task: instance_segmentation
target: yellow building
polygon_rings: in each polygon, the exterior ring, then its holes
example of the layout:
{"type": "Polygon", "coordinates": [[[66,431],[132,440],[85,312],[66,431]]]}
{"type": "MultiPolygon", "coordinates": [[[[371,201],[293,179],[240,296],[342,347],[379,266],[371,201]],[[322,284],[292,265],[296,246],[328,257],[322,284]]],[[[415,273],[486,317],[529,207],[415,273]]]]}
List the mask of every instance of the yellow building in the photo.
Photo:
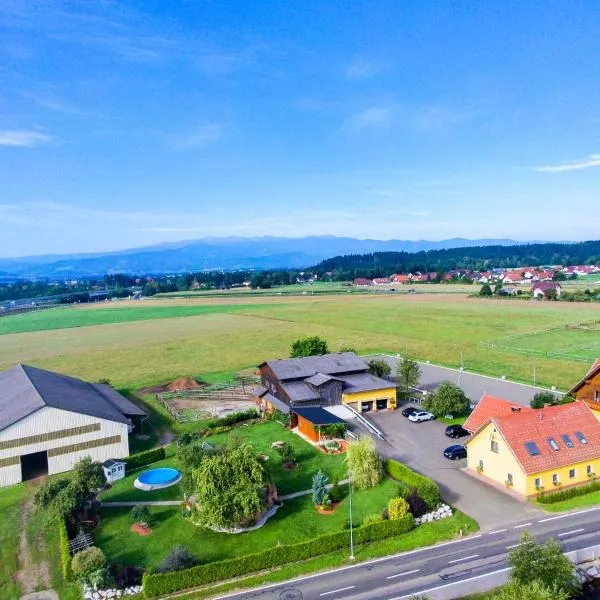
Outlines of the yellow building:
{"type": "Polygon", "coordinates": [[[488,396],[484,396],[464,425],[473,435],[466,443],[468,468],[483,478],[507,487],[524,496],[533,496],[540,490],[548,491],[588,483],[600,470],[600,424],[586,403],[582,402],[547,407],[537,410],[517,406],[510,402],[488,396]]]}

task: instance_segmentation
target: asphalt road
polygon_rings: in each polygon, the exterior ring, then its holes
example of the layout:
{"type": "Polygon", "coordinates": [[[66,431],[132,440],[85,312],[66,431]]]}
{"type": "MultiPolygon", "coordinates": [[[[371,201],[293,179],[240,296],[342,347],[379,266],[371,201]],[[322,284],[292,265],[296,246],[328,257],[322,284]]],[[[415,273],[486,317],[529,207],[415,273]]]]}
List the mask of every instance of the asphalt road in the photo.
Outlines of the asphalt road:
{"type": "Polygon", "coordinates": [[[483,575],[507,569],[506,558],[509,551],[514,548],[523,532],[528,531],[540,542],[552,537],[558,540],[564,552],[581,549],[600,543],[600,507],[565,515],[543,516],[536,520],[517,523],[507,527],[431,547],[364,562],[324,573],[296,579],[287,582],[223,596],[218,598],[274,600],[407,600],[413,595],[441,591],[444,587],[461,581],[465,582],[464,594],[468,593],[468,581],[483,575]]]}

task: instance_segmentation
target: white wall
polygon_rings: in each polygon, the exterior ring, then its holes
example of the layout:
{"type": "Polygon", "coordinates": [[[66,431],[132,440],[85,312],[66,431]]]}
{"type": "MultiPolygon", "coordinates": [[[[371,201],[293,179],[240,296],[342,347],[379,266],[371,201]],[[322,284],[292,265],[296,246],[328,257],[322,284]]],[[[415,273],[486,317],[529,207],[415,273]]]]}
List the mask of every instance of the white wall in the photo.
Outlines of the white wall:
{"type": "MultiPolygon", "coordinates": [[[[110,458],[121,458],[129,455],[128,440],[128,429],[126,424],[77,413],[49,407],[44,407],[6,429],[0,432],[0,442],[23,438],[31,436],[93,424],[100,423],[100,430],[39,443],[0,450],[0,459],[23,455],[84,442],[120,435],[121,442],[48,458],[49,474],[55,474],[70,470],[77,461],[86,456],[91,456],[93,460],[102,462],[110,458]]],[[[21,469],[19,465],[0,468],[0,487],[21,482],[21,469]]]]}

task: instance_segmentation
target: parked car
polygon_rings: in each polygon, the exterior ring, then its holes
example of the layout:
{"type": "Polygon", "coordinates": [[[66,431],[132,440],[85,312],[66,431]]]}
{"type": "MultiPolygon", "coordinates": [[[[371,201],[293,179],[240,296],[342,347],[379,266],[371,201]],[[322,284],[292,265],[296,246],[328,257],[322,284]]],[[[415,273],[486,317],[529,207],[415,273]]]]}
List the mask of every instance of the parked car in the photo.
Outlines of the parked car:
{"type": "Polygon", "coordinates": [[[444,456],[451,460],[457,460],[462,459],[467,457],[467,450],[465,446],[461,445],[452,445],[444,450],[444,456]]]}
{"type": "Polygon", "coordinates": [[[401,414],[405,417],[411,417],[409,416],[417,413],[422,411],[421,410],[415,407],[408,407],[404,409],[403,409],[401,414]]]}
{"type": "Polygon", "coordinates": [[[460,425],[457,424],[453,425],[449,425],[445,430],[445,435],[451,438],[457,438],[466,436],[470,435],[470,432],[460,425]]]}
{"type": "Polygon", "coordinates": [[[420,410],[415,413],[410,415],[409,415],[408,419],[413,422],[417,422],[418,423],[435,419],[435,417],[432,413],[420,410]]]}

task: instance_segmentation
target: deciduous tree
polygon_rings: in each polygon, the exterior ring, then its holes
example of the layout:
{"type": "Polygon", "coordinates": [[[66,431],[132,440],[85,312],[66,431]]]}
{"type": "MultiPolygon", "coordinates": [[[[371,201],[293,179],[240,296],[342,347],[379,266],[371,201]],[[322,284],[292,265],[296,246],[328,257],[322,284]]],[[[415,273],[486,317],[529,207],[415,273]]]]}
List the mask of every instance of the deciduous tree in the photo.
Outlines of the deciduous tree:
{"type": "Polygon", "coordinates": [[[346,455],[346,462],[352,478],[353,485],[358,489],[365,489],[373,487],[380,482],[383,474],[382,464],[379,456],[376,451],[375,443],[371,437],[363,436],[360,439],[349,444],[346,455]]]}
{"type": "Polygon", "coordinates": [[[369,373],[378,377],[385,377],[391,374],[391,368],[389,364],[385,360],[381,359],[374,359],[368,362],[369,369],[369,373]]]}
{"type": "Polygon", "coordinates": [[[406,392],[418,386],[421,374],[421,370],[417,362],[407,357],[398,361],[397,368],[397,381],[401,389],[406,392]]]}
{"type": "Polygon", "coordinates": [[[452,382],[446,381],[440,384],[435,391],[427,395],[422,403],[424,409],[433,413],[437,417],[443,416],[447,414],[459,415],[467,412],[469,408],[469,400],[464,393],[462,389],[452,382]]]}
{"type": "Polygon", "coordinates": [[[308,336],[310,337],[301,338],[292,343],[290,358],[306,357],[309,356],[324,355],[329,352],[327,342],[323,339],[317,336],[308,336]]]}

